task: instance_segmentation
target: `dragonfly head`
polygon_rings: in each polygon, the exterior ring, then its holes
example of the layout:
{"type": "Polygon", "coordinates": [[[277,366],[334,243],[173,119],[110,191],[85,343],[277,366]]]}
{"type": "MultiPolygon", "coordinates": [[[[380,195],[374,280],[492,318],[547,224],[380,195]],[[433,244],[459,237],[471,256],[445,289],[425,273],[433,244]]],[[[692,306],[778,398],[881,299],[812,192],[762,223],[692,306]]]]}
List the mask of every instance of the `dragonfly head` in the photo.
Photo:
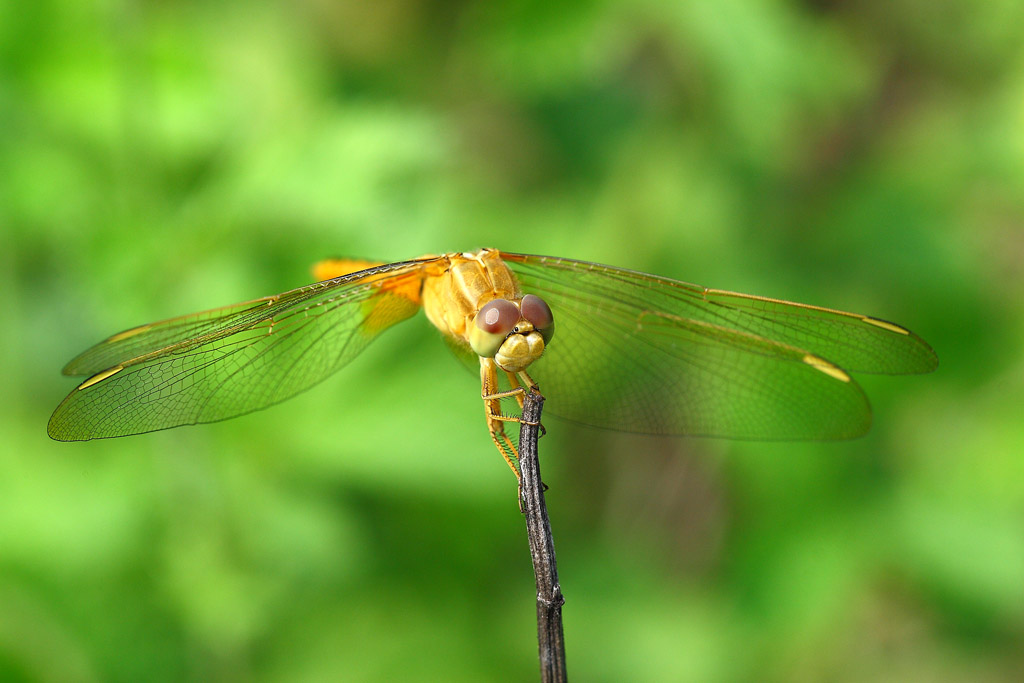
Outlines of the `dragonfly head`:
{"type": "Polygon", "coordinates": [[[493,357],[498,366],[510,372],[520,372],[541,356],[554,331],[554,322],[550,307],[536,295],[526,295],[518,302],[502,299],[495,299],[482,306],[470,331],[470,343],[475,353],[483,357],[493,357]]]}

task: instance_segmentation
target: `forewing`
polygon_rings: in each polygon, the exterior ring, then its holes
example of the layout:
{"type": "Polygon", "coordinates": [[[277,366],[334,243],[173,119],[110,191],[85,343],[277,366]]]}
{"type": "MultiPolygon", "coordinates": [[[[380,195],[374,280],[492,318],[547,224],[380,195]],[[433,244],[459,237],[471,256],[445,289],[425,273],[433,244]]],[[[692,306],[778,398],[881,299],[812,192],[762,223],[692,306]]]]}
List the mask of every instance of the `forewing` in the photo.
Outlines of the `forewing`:
{"type": "Polygon", "coordinates": [[[301,310],[307,303],[311,308],[334,297],[352,297],[349,291],[357,288],[359,284],[379,283],[417,271],[427,262],[434,259],[420,259],[381,265],[291,290],[277,295],[173,318],[132,328],[116,334],[83,352],[70,361],[63,369],[63,374],[89,376],[118,365],[134,361],[149,354],[174,351],[176,346],[193,345],[262,325],[293,310],[301,310]]]}
{"type": "Polygon", "coordinates": [[[60,441],[130,435],[182,425],[217,421],[263,408],[288,398],[316,384],[351,360],[381,331],[417,312],[419,279],[423,261],[388,264],[304,287],[273,297],[139,327],[114,336],[77,357],[68,367],[69,372],[95,375],[69,394],[52,415],[48,427],[49,436],[60,441]]]}
{"type": "Polygon", "coordinates": [[[870,425],[870,408],[861,389],[844,370],[855,369],[871,372],[925,372],[935,367],[935,355],[922,340],[900,327],[864,316],[720,291],[627,270],[573,260],[503,253],[503,258],[515,272],[525,293],[534,293],[547,300],[555,314],[555,339],[529,371],[542,387],[550,413],[591,425],[636,432],[703,435],[764,439],[809,439],[850,438],[864,433],[870,425]]]}

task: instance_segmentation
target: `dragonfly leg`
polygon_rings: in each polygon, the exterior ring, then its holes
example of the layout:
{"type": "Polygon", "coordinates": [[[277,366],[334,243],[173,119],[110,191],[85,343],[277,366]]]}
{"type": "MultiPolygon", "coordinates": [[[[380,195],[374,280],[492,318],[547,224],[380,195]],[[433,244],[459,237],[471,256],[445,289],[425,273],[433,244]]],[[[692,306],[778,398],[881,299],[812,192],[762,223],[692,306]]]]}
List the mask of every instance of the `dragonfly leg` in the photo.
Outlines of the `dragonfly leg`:
{"type": "Polygon", "coordinates": [[[509,393],[515,395],[520,411],[524,409],[525,391],[520,384],[516,373],[507,371],[504,371],[512,389],[509,393]]]}
{"type": "MultiPolygon", "coordinates": [[[[505,372],[512,389],[498,392],[498,380],[497,365],[492,359],[481,357],[481,371],[482,397],[484,401],[488,427],[492,440],[517,478],[517,496],[520,512],[523,512],[522,483],[518,464],[520,455],[517,447],[504,431],[504,422],[515,422],[524,423],[521,417],[504,415],[500,411],[500,399],[515,396],[521,410],[523,409],[526,390],[520,382],[520,377],[530,391],[539,392],[539,388],[530,376],[523,371],[517,373],[505,372]]],[[[547,432],[541,423],[525,423],[538,425],[542,436],[547,432]]],[[[542,484],[546,490],[547,486],[542,484]]]]}
{"type": "MultiPolygon", "coordinates": [[[[482,395],[484,399],[491,399],[496,400],[512,396],[521,397],[525,391],[521,388],[516,389],[491,393],[482,395]]],[[[514,417],[508,417],[505,419],[512,421],[518,421],[518,418],[514,417]]],[[[520,398],[519,402],[522,403],[522,399],[520,398]]]]}
{"type": "MultiPolygon", "coordinates": [[[[511,385],[523,391],[519,378],[525,383],[526,389],[533,392],[540,393],[539,387],[535,381],[524,370],[514,373],[506,372],[511,385]]],[[[544,436],[547,432],[542,423],[524,422],[520,420],[521,423],[529,424],[540,427],[540,436],[544,436]]],[[[524,393],[520,393],[517,398],[521,411],[524,405],[524,393]]]]}
{"type": "Polygon", "coordinates": [[[508,391],[498,391],[497,366],[491,358],[481,358],[481,380],[482,388],[481,395],[484,402],[486,418],[490,436],[504,459],[519,481],[521,477],[518,467],[519,452],[516,446],[505,432],[504,427],[504,422],[519,422],[519,417],[503,415],[500,411],[500,399],[523,393],[522,387],[508,391]]]}
{"type": "Polygon", "coordinates": [[[522,380],[525,384],[528,389],[536,392],[540,394],[539,386],[525,370],[522,370],[516,373],[522,380]]]}

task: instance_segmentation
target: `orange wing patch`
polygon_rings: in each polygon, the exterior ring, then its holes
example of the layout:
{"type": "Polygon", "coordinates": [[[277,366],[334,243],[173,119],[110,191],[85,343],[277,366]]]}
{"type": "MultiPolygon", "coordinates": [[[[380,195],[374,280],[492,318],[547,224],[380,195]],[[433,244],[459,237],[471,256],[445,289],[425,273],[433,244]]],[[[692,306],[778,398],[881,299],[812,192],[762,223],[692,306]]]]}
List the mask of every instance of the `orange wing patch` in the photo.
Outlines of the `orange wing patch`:
{"type": "Polygon", "coordinates": [[[316,281],[322,281],[345,275],[376,266],[383,265],[383,261],[372,261],[355,259],[338,258],[323,260],[315,264],[312,268],[312,272],[316,281]]]}
{"type": "MultiPolygon", "coordinates": [[[[363,325],[375,333],[393,324],[395,315],[401,315],[401,311],[410,303],[419,308],[422,302],[421,292],[423,281],[423,272],[413,272],[404,276],[382,280],[374,285],[382,290],[382,294],[375,296],[363,303],[365,319],[363,325]],[[391,296],[397,296],[404,304],[395,301],[391,296]]],[[[342,258],[321,260],[312,267],[313,276],[318,281],[328,280],[385,264],[385,262],[342,258]]]]}

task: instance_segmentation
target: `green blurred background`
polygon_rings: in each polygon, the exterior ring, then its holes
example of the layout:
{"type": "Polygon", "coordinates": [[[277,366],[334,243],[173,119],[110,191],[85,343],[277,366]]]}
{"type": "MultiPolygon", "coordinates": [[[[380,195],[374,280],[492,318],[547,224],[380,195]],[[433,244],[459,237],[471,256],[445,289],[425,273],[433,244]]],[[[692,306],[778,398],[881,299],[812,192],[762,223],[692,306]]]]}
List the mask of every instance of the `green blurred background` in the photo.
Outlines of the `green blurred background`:
{"type": "Polygon", "coordinates": [[[422,316],[396,327],[336,377],[286,404],[233,421],[116,440],[63,445],[46,439],[46,418],[75,382],[58,373],[71,356],[121,328],[305,285],[312,262],[336,254],[390,260],[484,246],[605,262],[720,287],[860,311],[906,324],[932,343],[942,360],[937,375],[863,380],[877,413],[873,432],[856,442],[791,445],[634,437],[549,420],[542,453],[564,591],[569,674],[584,681],[1004,681],[1024,679],[1024,6],[1012,0],[621,2],[159,2],[46,0],[0,3],[0,340],[0,679],[36,681],[437,681],[531,680],[537,678],[533,580],[512,477],[486,437],[476,379],[459,367],[422,316]]]}

